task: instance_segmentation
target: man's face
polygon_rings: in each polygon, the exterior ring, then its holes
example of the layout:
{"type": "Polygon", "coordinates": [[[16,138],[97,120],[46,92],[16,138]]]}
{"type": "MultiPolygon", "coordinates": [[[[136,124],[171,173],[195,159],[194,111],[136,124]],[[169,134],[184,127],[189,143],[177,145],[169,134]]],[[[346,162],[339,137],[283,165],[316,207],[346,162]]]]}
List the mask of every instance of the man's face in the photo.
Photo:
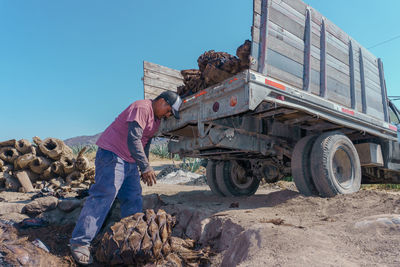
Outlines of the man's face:
{"type": "Polygon", "coordinates": [[[167,118],[171,116],[172,114],[172,108],[162,97],[155,102],[154,108],[154,112],[156,116],[158,119],[167,118]]]}

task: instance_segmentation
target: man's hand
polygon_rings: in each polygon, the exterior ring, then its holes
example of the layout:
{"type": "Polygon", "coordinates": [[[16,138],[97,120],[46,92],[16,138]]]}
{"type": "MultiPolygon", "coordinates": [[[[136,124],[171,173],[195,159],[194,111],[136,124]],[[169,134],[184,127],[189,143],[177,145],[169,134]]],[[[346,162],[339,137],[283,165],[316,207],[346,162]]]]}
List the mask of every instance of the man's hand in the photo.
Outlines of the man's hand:
{"type": "Polygon", "coordinates": [[[141,178],[143,182],[149,186],[153,186],[151,185],[156,184],[156,176],[154,171],[152,170],[144,173],[142,173],[141,178]]]}

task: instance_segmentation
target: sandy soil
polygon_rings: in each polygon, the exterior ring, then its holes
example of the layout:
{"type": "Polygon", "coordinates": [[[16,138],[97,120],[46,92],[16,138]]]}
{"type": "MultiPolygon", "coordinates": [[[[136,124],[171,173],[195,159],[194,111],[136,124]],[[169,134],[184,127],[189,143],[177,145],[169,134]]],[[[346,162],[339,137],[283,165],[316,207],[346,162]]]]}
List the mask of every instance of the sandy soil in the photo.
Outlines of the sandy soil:
{"type": "MultiPolygon", "coordinates": [[[[215,253],[211,260],[211,266],[371,266],[400,266],[400,194],[396,192],[389,192],[373,190],[363,190],[355,194],[338,196],[330,199],[315,197],[304,197],[297,192],[293,183],[281,182],[276,184],[261,186],[254,196],[234,198],[233,197],[223,198],[213,195],[207,186],[189,186],[185,185],[157,184],[151,187],[143,186],[144,204],[145,208],[162,208],[176,217],[178,222],[174,230],[175,235],[193,238],[198,241],[199,246],[210,246],[215,253]]],[[[18,233],[20,237],[27,236],[29,241],[39,238],[50,247],[51,254],[57,257],[63,265],[74,266],[69,256],[67,244],[73,225],[69,224],[58,227],[54,226],[33,230],[23,230],[18,233]]],[[[18,216],[21,206],[27,202],[27,197],[22,194],[1,192],[0,197],[4,199],[0,203],[1,209],[7,207],[11,212],[2,212],[1,218],[19,220],[18,216]]],[[[75,210],[70,216],[72,221],[80,212],[75,210]]]]}
{"type": "Polygon", "coordinates": [[[213,259],[213,266],[274,266],[278,265],[293,266],[338,266],[381,265],[395,266],[400,264],[399,250],[400,242],[400,194],[380,191],[363,191],[350,195],[343,195],[328,199],[316,197],[303,197],[295,191],[267,186],[260,188],[254,196],[237,198],[220,198],[212,195],[207,187],[199,187],[159,185],[150,188],[144,188],[145,194],[154,193],[161,194],[161,199],[169,205],[180,206],[180,210],[195,209],[191,219],[187,224],[202,224],[201,233],[196,233],[194,229],[186,229],[185,233],[191,237],[199,237],[204,244],[212,244],[217,251],[223,251],[213,259]]]}

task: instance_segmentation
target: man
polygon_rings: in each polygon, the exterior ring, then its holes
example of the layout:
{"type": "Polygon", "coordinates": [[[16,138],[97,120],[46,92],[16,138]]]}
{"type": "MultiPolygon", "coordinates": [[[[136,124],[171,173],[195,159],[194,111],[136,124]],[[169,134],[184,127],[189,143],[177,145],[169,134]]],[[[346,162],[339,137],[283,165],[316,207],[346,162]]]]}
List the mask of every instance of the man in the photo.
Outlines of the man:
{"type": "Polygon", "coordinates": [[[173,114],[175,118],[179,119],[178,111],[182,101],[176,93],[166,91],[153,100],[138,100],[125,109],[103,133],[97,142],[98,148],[95,161],[96,169],[95,182],[92,186],[70,240],[71,253],[76,261],[80,264],[86,265],[92,263],[92,258],[90,254],[90,243],[99,231],[116,197],[120,200],[121,207],[121,218],[126,217],[142,211],[142,192],[140,183],[139,166],[142,181],[149,186],[156,184],[156,176],[148,161],[151,139],[157,131],[162,118],[166,118],[173,114]]]}

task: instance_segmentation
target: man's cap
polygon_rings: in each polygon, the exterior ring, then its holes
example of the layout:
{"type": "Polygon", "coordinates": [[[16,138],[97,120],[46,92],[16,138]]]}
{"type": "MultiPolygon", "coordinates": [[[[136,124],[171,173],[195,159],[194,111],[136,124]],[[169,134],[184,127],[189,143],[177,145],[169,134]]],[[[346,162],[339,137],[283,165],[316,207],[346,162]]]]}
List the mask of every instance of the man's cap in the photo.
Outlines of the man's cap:
{"type": "Polygon", "coordinates": [[[180,97],[177,93],[170,91],[164,91],[164,92],[160,94],[157,98],[162,98],[171,106],[172,110],[172,112],[175,118],[177,119],[181,118],[179,116],[179,109],[182,103],[182,101],[180,97]]]}

